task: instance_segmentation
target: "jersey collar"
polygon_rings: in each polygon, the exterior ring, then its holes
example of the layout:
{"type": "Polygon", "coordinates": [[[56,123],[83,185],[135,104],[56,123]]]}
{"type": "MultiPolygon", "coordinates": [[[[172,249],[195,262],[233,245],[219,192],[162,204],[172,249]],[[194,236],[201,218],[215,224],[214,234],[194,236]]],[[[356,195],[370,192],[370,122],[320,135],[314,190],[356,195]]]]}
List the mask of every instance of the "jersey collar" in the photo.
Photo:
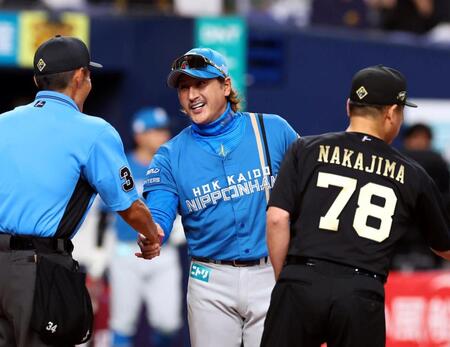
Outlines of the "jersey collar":
{"type": "Polygon", "coordinates": [[[192,129],[197,133],[204,136],[214,136],[222,134],[228,131],[233,125],[235,118],[235,113],[231,110],[230,103],[228,103],[225,112],[216,120],[210,123],[206,124],[198,124],[192,123],[192,129]]]}
{"type": "Polygon", "coordinates": [[[36,96],[35,100],[41,99],[54,100],[66,104],[71,107],[78,111],[80,111],[78,107],[72,99],[66,95],[58,92],[46,90],[42,91],[39,91],[36,96]]]}

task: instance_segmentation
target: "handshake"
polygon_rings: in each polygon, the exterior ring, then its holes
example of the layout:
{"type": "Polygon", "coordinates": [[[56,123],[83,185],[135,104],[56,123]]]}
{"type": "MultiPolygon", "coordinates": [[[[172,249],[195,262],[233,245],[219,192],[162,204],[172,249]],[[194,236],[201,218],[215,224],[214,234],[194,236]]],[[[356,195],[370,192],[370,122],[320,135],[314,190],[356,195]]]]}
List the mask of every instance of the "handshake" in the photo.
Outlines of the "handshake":
{"type": "Polygon", "coordinates": [[[161,246],[164,235],[164,231],[157,222],[156,225],[157,236],[151,238],[148,238],[140,233],[139,232],[137,242],[140,248],[140,252],[135,253],[136,257],[147,259],[151,259],[155,257],[160,255],[161,246]]]}

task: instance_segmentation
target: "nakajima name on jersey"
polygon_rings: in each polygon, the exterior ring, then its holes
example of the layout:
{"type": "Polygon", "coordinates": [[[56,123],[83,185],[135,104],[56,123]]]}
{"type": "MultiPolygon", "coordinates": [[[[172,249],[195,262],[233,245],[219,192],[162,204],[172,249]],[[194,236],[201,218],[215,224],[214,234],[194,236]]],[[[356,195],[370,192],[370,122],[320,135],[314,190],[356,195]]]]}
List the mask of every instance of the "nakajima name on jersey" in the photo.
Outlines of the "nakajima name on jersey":
{"type": "Polygon", "coordinates": [[[222,200],[227,201],[238,198],[244,195],[248,195],[268,189],[272,188],[276,180],[276,176],[271,176],[270,173],[269,167],[265,166],[263,170],[259,169],[254,169],[240,174],[226,176],[226,186],[222,187],[219,182],[219,180],[215,180],[192,189],[193,194],[195,198],[186,201],[186,205],[190,213],[199,211],[211,205],[216,205],[218,201],[222,200]]]}
{"type": "Polygon", "coordinates": [[[403,165],[376,155],[371,155],[370,158],[365,158],[363,152],[356,152],[352,150],[338,146],[331,147],[330,145],[320,145],[319,155],[317,161],[320,162],[339,165],[358,170],[376,174],[391,178],[403,184],[404,184],[405,174],[405,169],[403,165]]]}

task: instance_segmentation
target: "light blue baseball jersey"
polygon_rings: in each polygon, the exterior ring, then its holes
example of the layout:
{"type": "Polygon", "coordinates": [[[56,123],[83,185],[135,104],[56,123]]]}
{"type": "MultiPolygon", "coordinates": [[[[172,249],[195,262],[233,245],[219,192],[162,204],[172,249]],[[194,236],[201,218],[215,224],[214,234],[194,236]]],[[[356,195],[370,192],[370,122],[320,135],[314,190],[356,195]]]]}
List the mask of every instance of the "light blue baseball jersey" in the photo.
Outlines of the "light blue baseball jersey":
{"type": "Polygon", "coordinates": [[[0,115],[0,151],[2,155],[0,174],[0,232],[12,234],[25,234],[46,237],[57,235],[73,236],[82,222],[96,194],[98,192],[109,209],[119,211],[127,209],[138,197],[123,149],[123,145],[119,135],[111,125],[101,118],[89,116],[82,114],[72,99],[63,94],[49,91],[42,91],[37,94],[35,101],[0,115]]]}
{"type": "MultiPolygon", "coordinates": [[[[290,144],[298,138],[297,134],[284,119],[276,115],[264,115],[264,121],[272,167],[272,176],[267,166],[261,167],[256,140],[249,114],[239,112],[235,114],[231,113],[233,125],[226,130],[231,134],[225,134],[232,146],[232,150],[222,153],[207,147],[208,142],[217,144],[218,136],[197,136],[194,124],[186,128],[178,135],[161,147],[151,162],[144,185],[147,201],[156,222],[165,226],[164,231],[168,233],[176,211],[181,215],[188,245],[188,251],[191,256],[206,257],[218,260],[228,260],[239,259],[243,260],[258,259],[268,254],[265,240],[266,208],[265,187],[272,188],[281,162],[290,144]],[[176,204],[177,209],[173,208],[166,203],[176,204]],[[242,134],[242,136],[233,136],[233,134],[242,134]],[[170,223],[163,219],[171,219],[170,223]]],[[[220,122],[227,122],[230,114],[221,115],[220,122]]]]}

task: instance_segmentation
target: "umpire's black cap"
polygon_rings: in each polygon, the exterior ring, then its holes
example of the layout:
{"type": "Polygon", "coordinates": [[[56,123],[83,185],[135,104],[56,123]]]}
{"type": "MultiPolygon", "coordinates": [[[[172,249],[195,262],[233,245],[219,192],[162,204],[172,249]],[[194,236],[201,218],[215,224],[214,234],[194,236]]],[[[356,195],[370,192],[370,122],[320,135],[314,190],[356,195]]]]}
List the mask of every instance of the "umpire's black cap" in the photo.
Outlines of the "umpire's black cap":
{"type": "Polygon", "coordinates": [[[101,68],[102,65],[91,61],[88,49],[84,42],[74,37],[69,37],[58,35],[46,41],[39,46],[34,57],[34,75],[44,75],[75,70],[81,67],[90,67],[101,68]]]}
{"type": "Polygon", "coordinates": [[[352,84],[349,98],[351,103],[362,105],[393,105],[395,104],[413,107],[417,107],[417,105],[407,100],[406,80],[402,73],[397,70],[381,65],[377,65],[362,69],[355,74],[352,80],[352,84]]]}

